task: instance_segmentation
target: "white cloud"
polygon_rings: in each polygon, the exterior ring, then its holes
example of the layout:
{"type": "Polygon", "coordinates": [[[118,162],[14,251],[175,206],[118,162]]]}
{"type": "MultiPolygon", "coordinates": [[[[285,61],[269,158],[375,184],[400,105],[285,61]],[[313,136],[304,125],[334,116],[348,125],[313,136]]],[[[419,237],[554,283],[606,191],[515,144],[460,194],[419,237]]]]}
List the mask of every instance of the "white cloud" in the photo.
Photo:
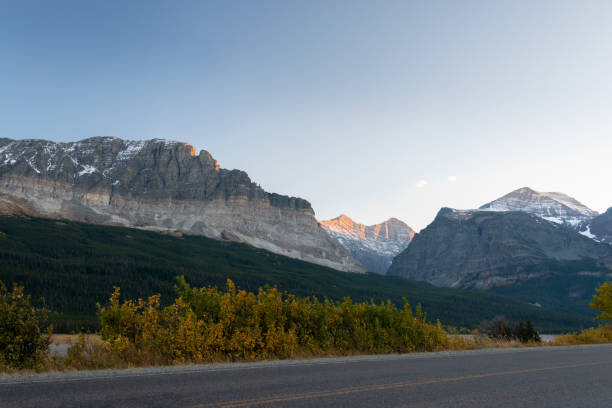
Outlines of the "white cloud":
{"type": "Polygon", "coordinates": [[[417,188],[421,188],[425,187],[428,183],[426,180],[419,180],[414,186],[417,188]]]}
{"type": "Polygon", "coordinates": [[[448,176],[447,178],[449,182],[453,183],[457,181],[457,176],[451,175],[453,176],[448,176]]]}

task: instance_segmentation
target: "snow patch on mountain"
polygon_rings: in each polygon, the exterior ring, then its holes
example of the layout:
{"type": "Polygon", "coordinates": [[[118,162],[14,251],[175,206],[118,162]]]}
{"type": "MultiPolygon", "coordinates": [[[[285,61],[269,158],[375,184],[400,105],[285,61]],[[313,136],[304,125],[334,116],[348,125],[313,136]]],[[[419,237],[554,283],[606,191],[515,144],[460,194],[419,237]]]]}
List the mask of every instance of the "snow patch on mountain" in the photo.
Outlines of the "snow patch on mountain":
{"type": "Polygon", "coordinates": [[[587,225],[585,230],[583,231],[579,231],[580,233],[581,234],[587,237],[599,242],[599,241],[595,235],[591,233],[590,229],[590,225],[587,225]]]}
{"type": "Polygon", "coordinates": [[[116,160],[120,161],[124,161],[132,159],[135,156],[145,147],[147,141],[125,141],[125,148],[117,154],[116,160]]]}
{"type": "Polygon", "coordinates": [[[78,175],[81,176],[87,175],[88,174],[92,174],[98,172],[97,168],[94,167],[94,166],[83,164],[80,165],[83,167],[83,170],[79,171],[78,175]]]}

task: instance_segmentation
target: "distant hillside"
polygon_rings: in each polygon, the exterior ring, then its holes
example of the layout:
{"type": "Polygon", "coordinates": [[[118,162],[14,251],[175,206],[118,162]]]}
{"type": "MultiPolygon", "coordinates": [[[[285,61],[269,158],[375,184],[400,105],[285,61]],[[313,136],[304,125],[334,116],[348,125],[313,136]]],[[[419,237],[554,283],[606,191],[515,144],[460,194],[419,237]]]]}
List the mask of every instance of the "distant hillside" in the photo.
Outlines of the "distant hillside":
{"type": "Polygon", "coordinates": [[[120,286],[124,295],[130,298],[145,297],[158,292],[167,301],[173,296],[174,276],[184,275],[191,284],[224,286],[227,278],[234,280],[240,287],[250,290],[269,284],[301,296],[325,296],[338,301],[347,295],[356,301],[384,301],[388,299],[400,305],[404,296],[413,306],[420,302],[431,320],[439,318],[444,324],[475,328],[481,321],[502,313],[512,319],[531,319],[539,329],[549,332],[578,328],[593,324],[589,317],[544,310],[494,293],[438,288],[429,284],[373,274],[349,274],[275,254],[240,243],[223,242],[199,236],[175,236],[121,227],[114,227],[48,219],[0,216],[0,279],[6,283],[19,282],[35,298],[46,297],[48,307],[62,314],[55,318],[57,329],[63,331],[84,327],[96,327],[95,303],[106,301],[114,285],[120,286]]]}

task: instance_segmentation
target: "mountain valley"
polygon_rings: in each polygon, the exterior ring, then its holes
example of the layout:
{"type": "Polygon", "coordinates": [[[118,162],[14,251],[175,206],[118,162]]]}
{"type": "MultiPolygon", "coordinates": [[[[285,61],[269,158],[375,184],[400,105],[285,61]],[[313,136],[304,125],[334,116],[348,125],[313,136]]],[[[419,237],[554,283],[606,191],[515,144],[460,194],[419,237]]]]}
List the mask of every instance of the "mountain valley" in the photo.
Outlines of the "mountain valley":
{"type": "Polygon", "coordinates": [[[0,216],[0,279],[8,284],[15,282],[24,286],[33,299],[44,297],[48,308],[58,313],[52,320],[58,332],[69,332],[82,329],[97,330],[96,302],[106,303],[115,286],[120,286],[123,299],[145,298],[160,292],[163,302],[174,298],[175,277],[183,275],[192,286],[216,286],[225,289],[226,279],[231,279],[242,289],[256,292],[260,286],[275,285],[280,289],[301,296],[315,296],[321,300],[325,297],[338,301],[348,296],[355,302],[391,302],[401,307],[405,298],[413,307],[420,304],[431,322],[439,319],[446,325],[475,328],[484,320],[503,314],[512,319],[530,319],[539,329],[549,332],[578,329],[592,325],[591,315],[563,312],[533,306],[519,300],[489,292],[436,287],[427,283],[370,273],[366,274],[345,273],[326,267],[290,258],[244,244],[210,239],[203,236],[175,233],[162,233],[130,228],[99,225],[63,220],[22,216],[0,216]]]}
{"type": "Polygon", "coordinates": [[[555,326],[584,326],[582,318],[592,316],[588,303],[597,284],[612,278],[612,209],[601,215],[563,193],[540,193],[525,186],[474,210],[441,209],[433,222],[419,233],[395,217],[368,227],[344,215],[328,220],[317,221],[308,200],[265,192],[242,171],[222,169],[209,153],[180,142],[164,140],[127,141],[111,137],[96,137],[72,143],[58,143],[46,141],[0,139],[0,214],[4,214],[0,237],[5,244],[0,255],[0,279],[34,288],[34,294],[46,297],[63,316],[60,320],[69,326],[90,318],[96,301],[103,301],[110,289],[110,276],[133,296],[147,296],[156,291],[169,294],[173,277],[185,274],[197,285],[223,285],[224,278],[232,278],[251,291],[259,285],[276,284],[299,295],[328,296],[336,300],[348,295],[357,300],[391,300],[399,305],[402,295],[427,307],[428,312],[450,324],[473,326],[494,310],[484,303],[507,304],[507,314],[533,315],[538,324],[537,311],[566,313],[572,322],[555,317],[555,326]],[[457,316],[463,302],[478,304],[481,313],[466,305],[465,318],[457,316]],[[80,307],[88,312],[79,318],[80,307]],[[49,273],[40,272],[43,265],[49,273]]]}

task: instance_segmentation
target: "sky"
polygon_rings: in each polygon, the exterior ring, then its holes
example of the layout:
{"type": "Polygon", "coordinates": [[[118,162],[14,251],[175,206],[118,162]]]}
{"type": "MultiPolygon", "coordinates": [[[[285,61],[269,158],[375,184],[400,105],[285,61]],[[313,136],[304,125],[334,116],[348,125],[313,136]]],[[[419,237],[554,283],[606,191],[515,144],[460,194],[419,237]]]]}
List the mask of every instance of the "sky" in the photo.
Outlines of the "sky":
{"type": "Polygon", "coordinates": [[[600,212],[612,206],[612,1],[502,1],[316,0],[251,1],[0,0],[0,137],[73,141],[104,134],[130,140],[160,138],[180,140],[210,152],[224,168],[244,170],[267,191],[309,199],[319,219],[328,219],[344,213],[361,223],[374,224],[395,216],[419,231],[432,221],[440,207],[474,208],[525,185],[540,191],[562,191],[600,212]]]}

